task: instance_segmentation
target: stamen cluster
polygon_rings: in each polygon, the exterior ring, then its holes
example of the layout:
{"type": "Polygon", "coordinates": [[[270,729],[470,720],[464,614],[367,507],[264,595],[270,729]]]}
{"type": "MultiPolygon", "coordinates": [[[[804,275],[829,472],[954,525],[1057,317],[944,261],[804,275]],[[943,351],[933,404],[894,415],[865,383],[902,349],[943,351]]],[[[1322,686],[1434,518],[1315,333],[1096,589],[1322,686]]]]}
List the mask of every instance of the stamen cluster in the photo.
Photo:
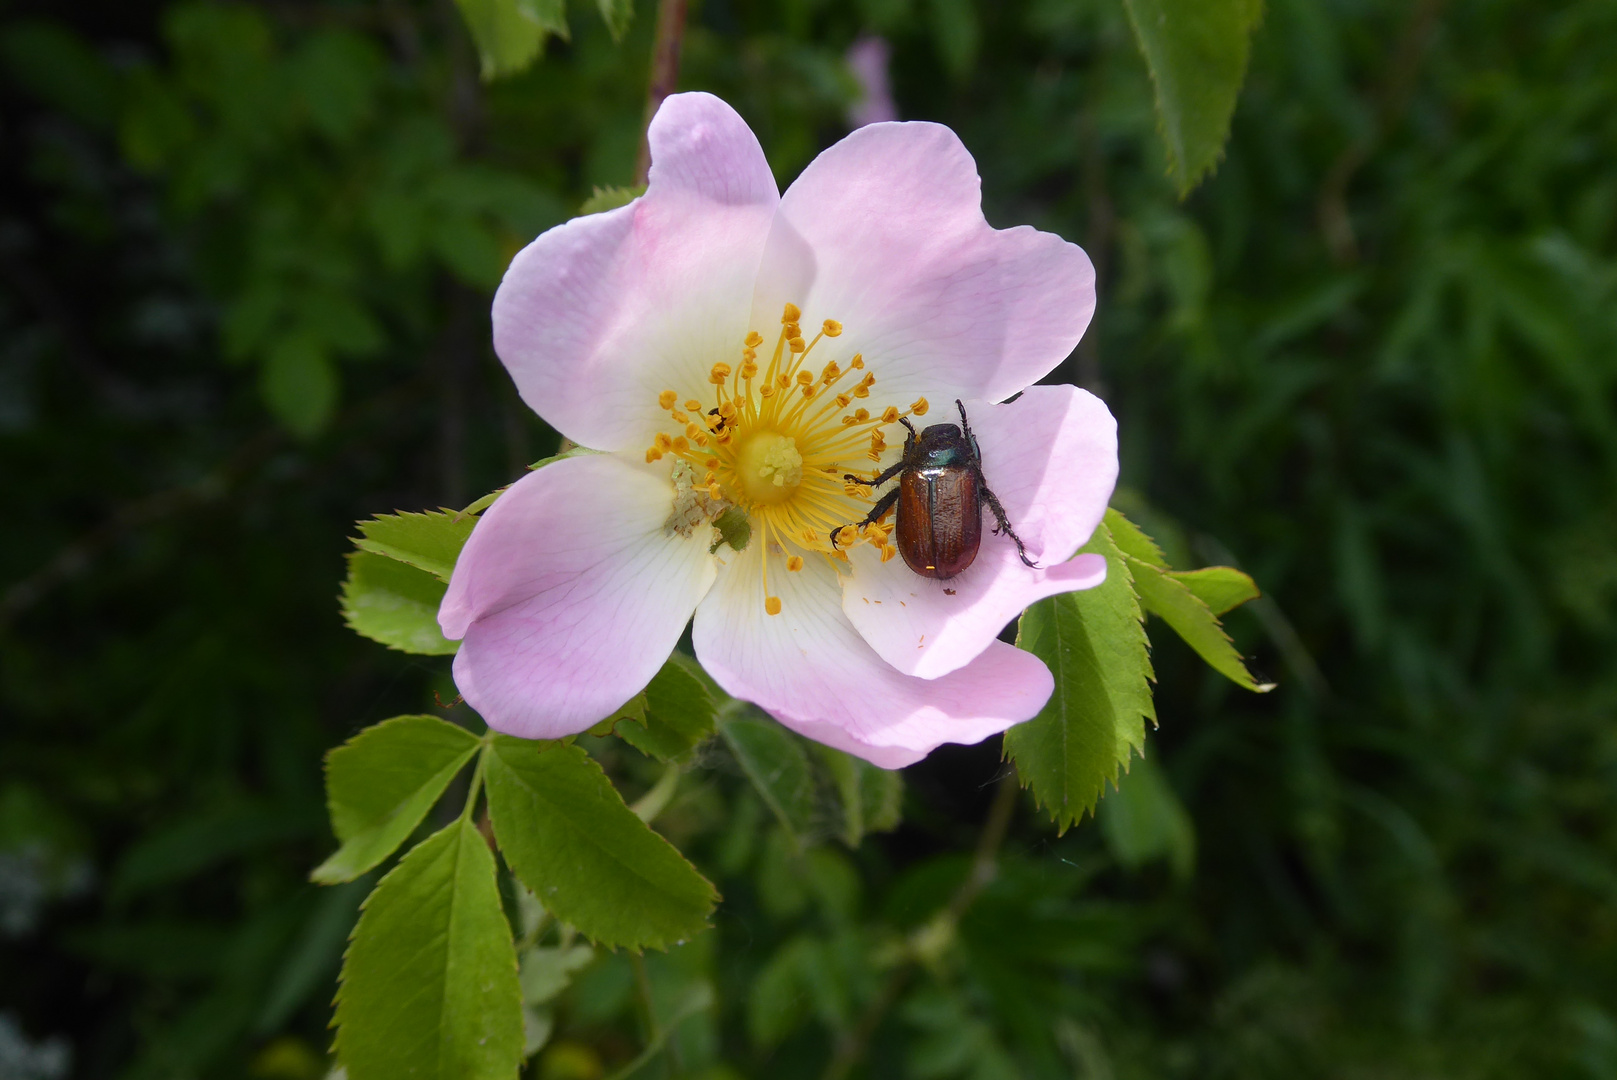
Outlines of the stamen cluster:
{"type": "MultiPolygon", "coordinates": [[[[853,403],[868,399],[877,380],[858,352],[843,366],[830,359],[816,373],[809,361],[817,345],[844,332],[841,323],[827,318],[811,341],[803,339],[800,308],[790,302],[784,306],[779,334],[768,362],[760,367],[757,351],[766,339],[754,329],[743,340],[739,363],[714,362],[708,376],[712,405],[665,388],[659,395],[659,407],[667,411],[675,429],[657,433],[645,456],[649,464],[671,454],[688,467],[713,507],[740,506],[752,518],[763,575],[766,612],[779,614],[781,599],[769,594],[767,579],[770,554],[785,554],[787,571],[801,571],[806,553],[846,562],[846,555],[827,540],[831,530],[862,519],[872,499],[871,489],[844,479],[861,457],[879,466],[867,474],[874,479],[888,446],[884,429],[907,416],[925,416],[929,402],[920,397],[904,412],[890,405],[875,413],[853,403]]],[[[861,536],[881,549],[883,562],[896,555],[887,526],[877,522],[864,529],[861,536]]]]}

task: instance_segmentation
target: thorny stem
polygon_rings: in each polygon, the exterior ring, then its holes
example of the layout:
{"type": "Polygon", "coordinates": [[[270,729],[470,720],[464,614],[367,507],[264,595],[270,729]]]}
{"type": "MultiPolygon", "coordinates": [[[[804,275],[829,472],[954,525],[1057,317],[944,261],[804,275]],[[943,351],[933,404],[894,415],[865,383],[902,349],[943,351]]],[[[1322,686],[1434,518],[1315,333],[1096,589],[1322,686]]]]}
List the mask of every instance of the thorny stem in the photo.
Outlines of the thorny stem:
{"type": "MultiPolygon", "coordinates": [[[[923,930],[929,940],[950,939],[965,913],[997,874],[999,854],[1015,808],[1019,786],[1015,769],[1010,769],[1001,777],[982,830],[968,875],[938,917],[923,930]]],[[[840,1039],[821,1080],[844,1080],[864,1057],[879,1026],[908,983],[921,959],[920,950],[912,947],[898,967],[893,970],[852,1031],[840,1039]]]]}
{"type": "Polygon", "coordinates": [[[688,0],[659,0],[658,17],[641,143],[638,154],[635,177],[635,185],[645,185],[650,165],[650,149],[647,134],[651,120],[665,98],[674,92],[677,81],[688,0]]]}

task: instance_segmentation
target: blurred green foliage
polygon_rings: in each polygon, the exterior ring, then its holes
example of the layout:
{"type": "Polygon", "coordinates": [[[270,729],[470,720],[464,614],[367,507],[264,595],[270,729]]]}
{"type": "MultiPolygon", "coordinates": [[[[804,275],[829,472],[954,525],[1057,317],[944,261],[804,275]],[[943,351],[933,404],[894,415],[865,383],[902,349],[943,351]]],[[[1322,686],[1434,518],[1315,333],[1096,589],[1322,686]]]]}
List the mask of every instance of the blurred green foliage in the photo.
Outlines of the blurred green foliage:
{"type": "MultiPolygon", "coordinates": [[[[1180,567],[1229,562],[1250,571],[1268,595],[1229,617],[1236,643],[1280,689],[1262,699],[1239,692],[1153,623],[1161,730],[1148,739],[1154,777],[1061,837],[1029,805],[994,799],[998,747],[943,751],[908,772],[903,827],[849,849],[813,762],[780,817],[748,785],[746,733],[713,741],[656,821],[724,892],[717,928],[666,954],[590,953],[516,894],[504,898],[521,942],[532,1076],[598,1078],[658,1047],[639,1075],[997,1077],[1617,1077],[1617,172],[1617,9],[1605,0],[1271,0],[1257,31],[1225,161],[1184,203],[1168,175],[1148,75],[1118,0],[705,0],[693,5],[680,85],[721,93],[752,123],[783,182],[840,133],[857,88],[840,57],[860,33],[889,38],[899,114],[951,123],[978,157],[991,221],[1038,224],[1086,244],[1103,282],[1097,326],[1057,377],[1100,389],[1121,419],[1127,509],[1180,567]],[[973,845],[1008,819],[996,877],[972,888],[973,845]]],[[[323,820],[320,755],[367,723],[452,699],[446,661],[393,654],[346,631],[335,599],[353,521],[381,510],[463,505],[553,449],[556,437],[521,407],[488,350],[487,295],[511,251],[603,188],[632,184],[653,19],[642,2],[620,45],[590,10],[524,74],[486,85],[455,8],[421,3],[215,4],[190,1],[72,12],[16,3],[0,24],[5,194],[0,206],[0,451],[14,522],[0,540],[0,1052],[47,1076],[65,1043],[82,1077],[324,1076],[335,971],[369,879],[321,890],[305,874],[334,847],[323,820]]],[[[652,789],[664,767],[615,743],[600,759],[632,796],[652,789]]]]}

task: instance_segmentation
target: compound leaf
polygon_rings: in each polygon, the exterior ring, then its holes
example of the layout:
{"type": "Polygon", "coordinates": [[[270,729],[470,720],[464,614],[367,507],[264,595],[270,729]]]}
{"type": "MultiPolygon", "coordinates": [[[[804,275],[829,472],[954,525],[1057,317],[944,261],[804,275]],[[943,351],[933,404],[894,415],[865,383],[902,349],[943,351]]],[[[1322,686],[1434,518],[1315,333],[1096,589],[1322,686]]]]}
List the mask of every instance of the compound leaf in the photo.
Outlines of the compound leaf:
{"type": "Polygon", "coordinates": [[[1169,576],[1183,584],[1205,604],[1216,615],[1220,615],[1262,595],[1250,576],[1232,567],[1218,566],[1191,571],[1172,572],[1169,576]]]}
{"type": "Polygon", "coordinates": [[[564,0],[455,0],[479,52],[483,79],[488,80],[521,72],[537,58],[549,33],[567,38],[564,0]]]}
{"type": "Polygon", "coordinates": [[[1168,150],[1170,169],[1182,198],[1212,169],[1220,157],[1247,68],[1251,32],[1262,14],[1262,0],[1123,0],[1139,46],[1145,58],[1154,84],[1160,131],[1168,150]]]}
{"type": "Polygon", "coordinates": [[[400,651],[425,655],[449,655],[457,651],[460,643],[444,638],[436,616],[447,586],[425,571],[367,551],[349,553],[349,570],[339,601],[346,625],[363,636],[400,651]]]}
{"type": "Polygon", "coordinates": [[[1129,559],[1138,595],[1146,610],[1162,619],[1214,669],[1245,689],[1263,693],[1273,688],[1273,684],[1259,684],[1253,678],[1211,609],[1179,578],[1129,559]]]}
{"type": "Polygon", "coordinates": [[[428,572],[443,582],[448,582],[461,549],[477,522],[475,518],[444,512],[430,511],[425,513],[407,512],[380,515],[357,524],[362,536],[354,541],[359,549],[402,562],[428,572]]]}
{"type": "Polygon", "coordinates": [[[816,784],[804,742],[778,723],[752,710],[739,708],[719,720],[720,735],[761,797],[800,848],[805,838],[812,833],[815,823],[816,784]]]}
{"type": "Polygon", "coordinates": [[[1017,643],[1041,658],[1050,668],[1056,685],[1049,701],[1036,717],[1005,732],[1004,751],[1014,760],[1023,783],[1063,831],[1093,809],[1107,782],[1114,781],[1132,751],[1143,747],[1146,719],[1156,722],[1150,686],[1153,675],[1128,559],[1119,551],[1105,522],[1082,550],[1106,556],[1108,574],[1101,586],[1040,600],[1022,614],[1017,643]]]}
{"type": "Polygon", "coordinates": [[[902,773],[877,767],[836,749],[812,742],[809,747],[814,753],[823,772],[829,779],[840,813],[837,831],[840,839],[850,847],[857,847],[866,833],[888,831],[896,827],[900,819],[903,793],[902,773]]]}
{"type": "Polygon", "coordinates": [[[646,947],[666,948],[701,933],[718,897],[712,885],[667,841],[632,813],[596,762],[575,744],[534,742],[496,734],[489,754],[486,777],[490,814],[501,851],[517,876],[559,920],[569,923],[598,944],[639,950],[646,947]]]}
{"type": "Polygon", "coordinates": [[[460,819],[427,839],[408,853],[367,898],[344,960],[336,1011],[336,1055],[352,1080],[515,1080],[523,1049],[523,1017],[515,951],[498,890],[494,859],[482,835],[468,819],[460,819]]]}
{"type": "Polygon", "coordinates": [[[614,41],[620,41],[627,30],[633,15],[633,0],[597,0],[599,11],[614,41]]]}
{"type": "Polygon", "coordinates": [[[469,762],[481,743],[476,736],[453,724],[428,714],[395,717],[363,731],[326,756],[327,799],[333,830],[341,843],[340,849],[312,873],[312,879],[325,885],[351,880],[380,863],[413,833],[457,773],[469,762]]]}
{"type": "Polygon", "coordinates": [[[621,719],[613,727],[614,732],[647,755],[666,761],[681,757],[714,733],[715,703],[705,684],[693,671],[695,661],[676,652],[655,675],[644,691],[642,716],[635,718],[621,719]]]}

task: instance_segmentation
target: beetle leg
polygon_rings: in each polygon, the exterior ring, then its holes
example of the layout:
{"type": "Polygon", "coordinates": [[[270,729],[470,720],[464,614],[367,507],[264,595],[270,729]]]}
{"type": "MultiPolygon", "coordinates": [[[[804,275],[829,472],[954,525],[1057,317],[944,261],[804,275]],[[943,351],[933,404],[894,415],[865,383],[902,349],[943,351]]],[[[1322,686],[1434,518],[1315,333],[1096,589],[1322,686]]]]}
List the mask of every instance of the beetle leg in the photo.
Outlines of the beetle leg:
{"type": "Polygon", "coordinates": [[[832,530],[829,539],[834,551],[837,546],[837,536],[844,528],[862,528],[874,523],[883,517],[896,504],[900,491],[896,487],[881,498],[863,520],[856,525],[842,525],[832,530]]]}
{"type": "Polygon", "coordinates": [[[900,473],[906,464],[902,459],[873,480],[866,480],[853,474],[844,474],[844,480],[872,488],[881,485],[900,473]]]}
{"type": "Polygon", "coordinates": [[[1039,568],[1028,556],[1023,543],[1011,527],[1004,509],[996,497],[988,487],[979,467],[978,476],[981,498],[987,503],[997,522],[996,533],[1004,533],[1016,544],[1021,561],[1030,568],[1039,568]]]}

